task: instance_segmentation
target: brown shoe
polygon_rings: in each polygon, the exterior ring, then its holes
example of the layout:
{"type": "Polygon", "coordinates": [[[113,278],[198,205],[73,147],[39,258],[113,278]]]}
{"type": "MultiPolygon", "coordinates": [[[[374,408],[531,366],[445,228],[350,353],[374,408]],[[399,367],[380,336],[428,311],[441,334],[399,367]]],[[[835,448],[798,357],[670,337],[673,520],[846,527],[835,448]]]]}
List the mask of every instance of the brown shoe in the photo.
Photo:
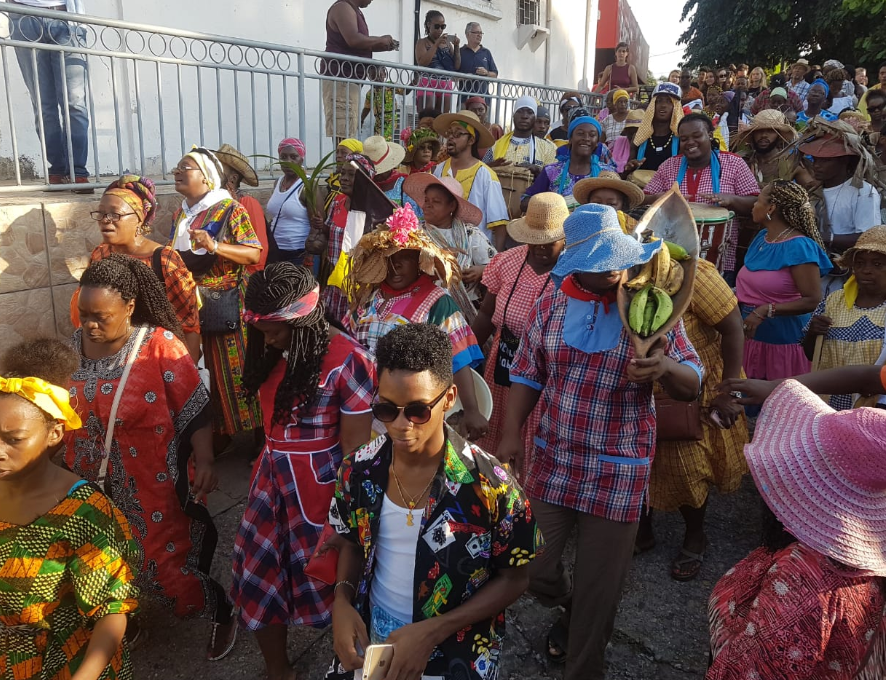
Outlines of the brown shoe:
{"type": "MultiPolygon", "coordinates": [[[[76,189],[72,190],[73,193],[78,194],[94,194],[95,190],[92,188],[86,188],[82,189],[76,189]]],[[[78,177],[74,180],[76,184],[89,184],[90,182],[89,177],[78,177]]]]}
{"type": "Polygon", "coordinates": [[[70,183],[70,179],[67,176],[51,174],[49,176],[49,184],[54,185],[65,184],[70,183]]]}

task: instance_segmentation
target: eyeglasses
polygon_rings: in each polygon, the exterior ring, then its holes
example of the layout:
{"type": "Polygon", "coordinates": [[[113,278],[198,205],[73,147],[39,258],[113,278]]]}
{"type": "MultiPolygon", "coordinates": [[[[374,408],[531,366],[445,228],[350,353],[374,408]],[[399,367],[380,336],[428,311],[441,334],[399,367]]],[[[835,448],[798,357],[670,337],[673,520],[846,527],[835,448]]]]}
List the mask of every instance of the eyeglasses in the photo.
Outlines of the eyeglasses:
{"type": "Polygon", "coordinates": [[[443,135],[445,139],[458,139],[467,136],[471,136],[471,134],[466,131],[452,130],[448,131],[443,135]]]}
{"type": "Polygon", "coordinates": [[[106,219],[113,223],[117,222],[124,217],[130,215],[135,215],[134,212],[123,213],[123,214],[111,212],[112,213],[106,213],[98,211],[94,211],[89,214],[91,218],[96,221],[105,221],[106,219]]]}
{"type": "Polygon", "coordinates": [[[470,34],[473,35],[481,36],[481,37],[485,34],[481,31],[471,31],[470,34]]]}
{"type": "Polygon", "coordinates": [[[172,168],[171,172],[174,174],[181,173],[185,173],[198,170],[199,169],[195,167],[178,165],[172,168]]]}
{"type": "Polygon", "coordinates": [[[450,388],[448,386],[439,396],[429,403],[415,403],[404,406],[397,406],[393,404],[385,402],[374,403],[371,408],[374,417],[384,423],[389,423],[393,422],[398,418],[401,411],[406,419],[413,424],[425,424],[430,420],[433,408],[437,405],[448,392],[450,388]]]}
{"type": "Polygon", "coordinates": [[[446,29],[446,25],[445,23],[443,24],[433,24],[433,28],[436,29],[440,30],[444,30],[446,29]]]}

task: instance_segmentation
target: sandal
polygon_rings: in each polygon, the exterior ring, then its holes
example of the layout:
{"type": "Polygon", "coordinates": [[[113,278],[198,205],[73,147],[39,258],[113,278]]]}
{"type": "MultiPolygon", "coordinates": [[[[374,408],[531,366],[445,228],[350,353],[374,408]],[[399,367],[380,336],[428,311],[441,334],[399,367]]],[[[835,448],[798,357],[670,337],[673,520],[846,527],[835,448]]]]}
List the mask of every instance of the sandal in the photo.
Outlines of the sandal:
{"type": "Polygon", "coordinates": [[[209,644],[207,650],[207,659],[210,661],[218,661],[224,659],[232,651],[237,639],[238,630],[237,617],[232,615],[231,621],[227,624],[212,623],[211,634],[209,644]],[[227,639],[227,646],[219,653],[213,656],[213,652],[216,648],[216,644],[220,629],[223,630],[230,628],[227,639]]]}
{"type": "Polygon", "coordinates": [[[679,582],[687,582],[695,579],[699,573],[705,557],[706,547],[699,553],[694,553],[689,551],[682,547],[679,554],[671,564],[671,570],[670,574],[672,579],[679,582]]]}
{"type": "Polygon", "coordinates": [[[568,630],[561,617],[557,622],[555,622],[549,631],[547,639],[547,655],[550,661],[556,664],[564,664],[567,656],[568,638],[568,630]]]}

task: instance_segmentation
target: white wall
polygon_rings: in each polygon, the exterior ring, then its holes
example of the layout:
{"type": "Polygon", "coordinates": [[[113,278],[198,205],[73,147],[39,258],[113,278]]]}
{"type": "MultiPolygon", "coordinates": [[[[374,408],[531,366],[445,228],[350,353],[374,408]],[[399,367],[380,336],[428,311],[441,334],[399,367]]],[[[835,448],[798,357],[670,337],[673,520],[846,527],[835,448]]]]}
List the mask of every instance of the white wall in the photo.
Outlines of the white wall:
{"type": "MultiPolygon", "coordinates": [[[[593,59],[596,30],[597,0],[551,0],[552,17],[545,17],[547,0],[541,0],[541,23],[552,31],[548,43],[535,50],[517,47],[517,0],[441,0],[421,3],[421,20],[428,9],[439,9],[446,16],[447,32],[458,33],[464,42],[464,27],[469,20],[482,23],[485,45],[493,52],[502,78],[574,89],[585,73],[585,64],[593,59]],[[502,16],[495,19],[472,12],[470,6],[491,7],[502,16]],[[585,23],[589,3],[593,20],[589,32],[585,23]]],[[[216,0],[154,0],[147,6],[134,0],[85,0],[87,12],[101,17],[320,50],[325,46],[325,16],[331,0],[294,0],[220,3],[216,0]]],[[[141,113],[139,118],[134,92],[135,75],[131,61],[106,59],[90,57],[90,76],[95,109],[94,120],[101,174],[116,173],[120,156],[125,170],[138,171],[140,147],[144,146],[146,172],[158,177],[161,167],[160,117],[155,64],[142,62],[138,67],[141,113]],[[113,69],[118,93],[130,92],[128,97],[118,97],[120,117],[116,117],[111,87],[113,69]],[[142,136],[137,133],[140,119],[142,136]]],[[[222,73],[220,95],[216,90],[215,72],[203,68],[203,141],[210,147],[222,141],[237,143],[246,154],[274,154],[277,139],[299,133],[297,81],[287,78],[288,101],[284,111],[282,79],[274,77],[269,84],[265,75],[222,73]],[[240,87],[240,100],[234,101],[234,78],[240,87]],[[254,79],[255,103],[249,97],[254,79]],[[219,129],[219,106],[223,122],[219,129]],[[273,100],[268,106],[268,88],[273,100]]],[[[166,168],[176,164],[181,149],[200,142],[200,126],[195,69],[182,69],[182,99],[178,99],[178,75],[174,65],[162,65],[161,77],[166,168]],[[185,119],[184,144],[180,134],[179,115],[185,119]]],[[[372,35],[391,34],[401,42],[400,52],[376,54],[379,59],[412,64],[413,58],[414,0],[375,0],[364,11],[372,35]]],[[[34,159],[39,172],[43,172],[39,144],[33,128],[30,103],[11,48],[6,50],[10,79],[0,87],[0,96],[12,97],[19,154],[34,159]]],[[[306,141],[314,159],[331,149],[331,139],[321,139],[322,121],[318,81],[312,81],[306,93],[306,141]]],[[[12,157],[10,125],[4,104],[0,108],[0,157],[12,157]]],[[[90,171],[94,169],[95,150],[90,139],[90,171]]],[[[8,35],[0,25],[0,36],[8,35]]]]}

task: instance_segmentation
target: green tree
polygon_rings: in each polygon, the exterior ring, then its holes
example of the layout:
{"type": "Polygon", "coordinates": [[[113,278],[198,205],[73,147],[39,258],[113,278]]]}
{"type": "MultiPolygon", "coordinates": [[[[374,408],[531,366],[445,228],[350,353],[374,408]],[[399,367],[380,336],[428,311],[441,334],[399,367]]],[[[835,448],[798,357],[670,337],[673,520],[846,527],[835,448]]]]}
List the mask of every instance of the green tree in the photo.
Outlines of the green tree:
{"type": "Polygon", "coordinates": [[[875,31],[881,29],[886,6],[886,0],[751,0],[734,0],[730,17],[725,14],[722,0],[686,0],[681,18],[691,17],[688,27],[678,42],[687,46],[683,62],[689,65],[734,63],[742,61],[755,65],[769,66],[805,55],[811,59],[832,58],[859,64],[877,60],[886,55],[886,42],[880,37],[875,38],[875,31]]]}

